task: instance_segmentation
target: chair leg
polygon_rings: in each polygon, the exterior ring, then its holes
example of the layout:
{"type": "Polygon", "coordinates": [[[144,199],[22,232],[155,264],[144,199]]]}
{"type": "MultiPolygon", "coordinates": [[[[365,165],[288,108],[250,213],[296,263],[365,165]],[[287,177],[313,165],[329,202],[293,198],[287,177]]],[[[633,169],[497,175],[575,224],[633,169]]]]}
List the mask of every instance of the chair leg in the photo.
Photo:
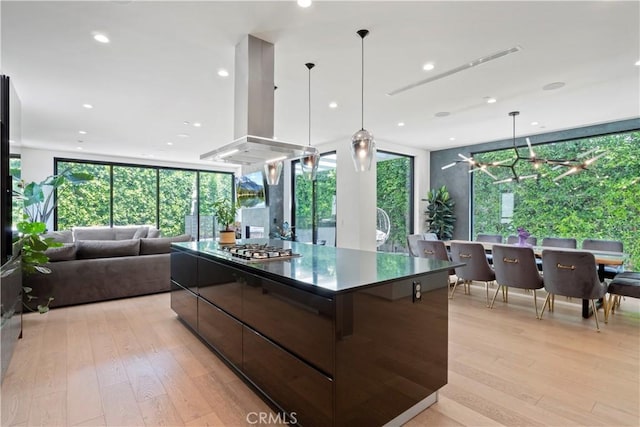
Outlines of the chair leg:
{"type": "Polygon", "coordinates": [[[595,302],[596,301],[592,299],[591,301],[593,312],[594,317],[595,319],[597,332],[600,332],[599,324],[598,319],[597,312],[597,308],[595,302]]]}
{"type": "MultiPolygon", "coordinates": [[[[453,299],[454,294],[456,289],[458,285],[458,281],[455,282],[457,283],[454,283],[451,293],[449,297],[449,299],[453,299]]],[[[463,285],[464,287],[464,283],[463,281],[463,285]]]]}
{"type": "Polygon", "coordinates": [[[486,306],[489,307],[489,282],[485,282],[486,301],[486,306]]]}
{"type": "Polygon", "coordinates": [[[536,319],[538,319],[540,318],[538,314],[537,304],[536,291],[537,290],[533,289],[533,293],[534,307],[536,315],[536,319]]]}
{"type": "Polygon", "coordinates": [[[495,300],[498,293],[501,288],[504,288],[504,286],[500,285],[498,285],[498,287],[495,292],[489,308],[492,309],[494,305],[495,300]]]}
{"type": "Polygon", "coordinates": [[[539,320],[542,320],[543,315],[546,307],[550,300],[551,295],[552,294],[548,293],[545,299],[542,309],[540,313],[539,320]]]}
{"type": "Polygon", "coordinates": [[[611,294],[609,294],[607,306],[606,310],[607,316],[606,315],[606,320],[608,320],[609,315],[615,311],[615,295],[611,294]]]}
{"type": "Polygon", "coordinates": [[[551,301],[549,307],[549,311],[554,311],[555,307],[555,294],[552,294],[551,297],[551,301]]]}

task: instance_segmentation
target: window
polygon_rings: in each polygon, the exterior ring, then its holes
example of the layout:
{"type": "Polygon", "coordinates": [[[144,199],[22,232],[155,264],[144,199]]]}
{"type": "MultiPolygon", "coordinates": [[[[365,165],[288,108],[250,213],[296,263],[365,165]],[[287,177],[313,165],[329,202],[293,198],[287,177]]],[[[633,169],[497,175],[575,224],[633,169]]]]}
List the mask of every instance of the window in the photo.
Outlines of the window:
{"type": "MultiPolygon", "coordinates": [[[[414,161],[413,157],[396,154],[382,151],[378,151],[376,155],[377,181],[377,207],[385,212],[389,218],[390,228],[388,235],[384,236],[387,240],[378,246],[378,250],[388,252],[408,252],[406,240],[408,234],[413,234],[413,167],[414,161]]],[[[381,231],[386,234],[386,230],[377,230],[379,236],[381,231]]],[[[378,224],[377,228],[383,228],[384,224],[378,224]]]]}
{"type": "MultiPolygon", "coordinates": [[[[11,176],[13,177],[12,182],[13,189],[15,190],[20,181],[21,173],[21,159],[19,156],[11,155],[9,161],[9,167],[11,176]]],[[[23,214],[24,216],[23,207],[23,202],[15,197],[12,197],[12,229],[15,230],[17,229],[17,223],[23,220],[23,214]]]]}
{"type": "MultiPolygon", "coordinates": [[[[640,228],[640,213],[637,202],[640,198],[640,162],[636,159],[640,141],[640,131],[629,132],[564,141],[535,146],[534,150],[538,158],[588,159],[599,153],[607,153],[588,166],[588,170],[556,180],[552,179],[565,171],[564,167],[543,166],[548,174],[537,179],[528,179],[518,183],[495,184],[492,178],[485,174],[477,172],[472,176],[472,237],[480,233],[515,235],[517,227],[523,227],[540,240],[545,237],[573,237],[579,241],[588,238],[622,240],[626,252],[630,254],[632,266],[640,267],[640,242],[637,238],[640,228]],[[504,208],[505,200],[509,202],[512,212],[504,208]]],[[[506,160],[514,156],[513,148],[483,153],[474,153],[473,157],[481,162],[506,160]]],[[[524,175],[531,174],[532,165],[524,160],[516,164],[518,174],[524,175]]],[[[501,168],[494,168],[490,171],[499,178],[503,178],[501,168]]],[[[529,151],[525,149],[521,154],[526,157],[529,151]]]]}
{"type": "Polygon", "coordinates": [[[187,233],[202,239],[214,237],[214,231],[211,204],[218,197],[233,197],[233,175],[229,173],[107,163],[95,163],[84,161],[61,159],[55,159],[56,174],[70,168],[75,172],[88,172],[95,178],[87,184],[76,186],[63,186],[57,193],[58,208],[56,212],[55,229],[66,229],[76,226],[109,225],[138,225],[145,224],[157,226],[164,236],[173,236],[187,233]]]}
{"type": "Polygon", "coordinates": [[[336,152],[321,154],[315,182],[311,182],[303,176],[299,160],[292,162],[293,196],[292,220],[297,241],[336,246],[336,152]]]}
{"type": "Polygon", "coordinates": [[[110,198],[111,178],[111,166],[103,164],[84,163],[69,161],[57,161],[56,166],[56,173],[60,173],[70,168],[74,172],[82,172],[91,174],[94,178],[87,184],[75,186],[65,185],[58,190],[57,198],[58,204],[56,217],[57,221],[56,229],[69,229],[73,226],[87,226],[110,225],[111,221],[111,202],[110,198]]]}

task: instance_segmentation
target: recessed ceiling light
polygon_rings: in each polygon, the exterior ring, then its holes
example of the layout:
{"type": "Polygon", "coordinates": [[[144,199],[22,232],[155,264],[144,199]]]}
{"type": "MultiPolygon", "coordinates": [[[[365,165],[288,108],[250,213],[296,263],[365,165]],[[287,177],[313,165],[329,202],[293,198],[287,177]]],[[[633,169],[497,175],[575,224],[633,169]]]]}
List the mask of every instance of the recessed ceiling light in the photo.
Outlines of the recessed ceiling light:
{"type": "Polygon", "coordinates": [[[450,137],[449,140],[451,141],[453,141],[457,138],[453,137],[450,137]]]}
{"type": "Polygon", "coordinates": [[[93,105],[91,104],[86,103],[82,105],[85,109],[93,109],[93,105]]]}
{"type": "Polygon", "coordinates": [[[452,113],[444,111],[443,112],[439,112],[435,113],[435,117],[445,117],[450,115],[452,113]]]}
{"type": "Polygon", "coordinates": [[[173,146],[173,142],[167,142],[167,145],[171,146],[172,144],[173,146]]]}
{"type": "Polygon", "coordinates": [[[405,126],[405,123],[403,122],[398,122],[397,126],[401,127],[405,126]]]}
{"type": "Polygon", "coordinates": [[[543,90],[555,90],[561,88],[565,86],[565,83],[563,82],[553,82],[542,87],[543,90]]]}
{"type": "Polygon", "coordinates": [[[229,76],[229,72],[225,69],[219,69],[217,74],[221,77],[227,77],[229,76]]]}
{"type": "Polygon", "coordinates": [[[536,126],[540,123],[536,121],[532,121],[534,122],[531,122],[532,127],[533,126],[536,126]]]}
{"type": "Polygon", "coordinates": [[[75,148],[78,150],[82,150],[84,148],[80,146],[79,146],[75,148]]]}
{"type": "Polygon", "coordinates": [[[640,66],[640,60],[639,60],[635,62],[635,66],[640,66]]]}
{"type": "Polygon", "coordinates": [[[182,133],[180,134],[178,134],[177,137],[184,138],[188,138],[189,136],[188,134],[182,133]]]}
{"type": "Polygon", "coordinates": [[[83,130],[79,130],[78,133],[82,135],[88,134],[87,133],[87,132],[83,130]]]}
{"type": "Polygon", "coordinates": [[[82,143],[85,141],[81,140],[77,140],[78,143],[82,143]]]}
{"type": "Polygon", "coordinates": [[[312,3],[312,1],[310,0],[297,0],[297,3],[300,7],[305,8],[309,7],[312,3]]]}
{"type": "Polygon", "coordinates": [[[191,123],[188,121],[183,121],[184,126],[185,125],[189,125],[191,123]]]}
{"type": "Polygon", "coordinates": [[[104,34],[100,33],[95,33],[93,36],[94,40],[95,40],[101,43],[105,44],[110,42],[109,38],[104,34]]]}
{"type": "Polygon", "coordinates": [[[329,108],[330,108],[334,109],[338,107],[338,104],[335,102],[330,102],[329,104],[329,108]]]}
{"type": "Polygon", "coordinates": [[[196,122],[192,124],[194,125],[192,126],[197,127],[201,127],[201,123],[197,122],[196,122]]]}
{"type": "Polygon", "coordinates": [[[427,63],[423,65],[423,70],[426,71],[430,71],[434,69],[435,67],[433,63],[427,63]]]}
{"type": "Polygon", "coordinates": [[[486,98],[485,98],[487,103],[490,104],[498,102],[496,101],[498,100],[492,97],[488,97],[486,98]]]}

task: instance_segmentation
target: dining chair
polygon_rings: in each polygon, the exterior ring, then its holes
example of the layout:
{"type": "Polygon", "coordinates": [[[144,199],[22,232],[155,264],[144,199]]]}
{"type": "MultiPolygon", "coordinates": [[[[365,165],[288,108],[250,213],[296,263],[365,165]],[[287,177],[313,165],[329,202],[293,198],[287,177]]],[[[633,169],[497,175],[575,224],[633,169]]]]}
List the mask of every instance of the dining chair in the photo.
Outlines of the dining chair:
{"type": "Polygon", "coordinates": [[[411,234],[407,236],[407,241],[409,252],[410,255],[414,257],[418,257],[418,254],[417,241],[422,240],[423,240],[423,235],[421,234],[411,234]]]}
{"type": "Polygon", "coordinates": [[[492,234],[478,234],[476,238],[477,243],[478,242],[482,242],[497,243],[499,244],[503,242],[503,238],[502,235],[492,234]]]}
{"type": "Polygon", "coordinates": [[[490,308],[493,308],[496,297],[501,287],[503,291],[503,300],[508,303],[508,288],[511,287],[523,289],[532,290],[536,317],[539,318],[537,306],[537,301],[536,290],[543,288],[543,277],[539,274],[534,253],[532,247],[505,245],[494,245],[493,248],[495,275],[498,286],[491,302],[490,308]]]}
{"type": "Polygon", "coordinates": [[[577,247],[577,243],[575,238],[559,238],[547,237],[542,239],[542,246],[551,247],[565,248],[576,249],[577,247]]]}
{"type": "MultiPolygon", "coordinates": [[[[603,298],[607,291],[607,286],[599,281],[595,259],[592,253],[580,251],[567,251],[551,249],[545,249],[542,253],[542,259],[544,279],[544,287],[548,293],[542,308],[540,320],[552,295],[559,295],[583,299],[591,301],[597,331],[600,331],[595,300],[603,298]]],[[[604,301],[605,322],[606,323],[608,314],[604,301]]]]}
{"type": "MultiPolygon", "coordinates": [[[[519,237],[514,235],[511,235],[507,237],[507,244],[514,245],[512,244],[517,244],[519,241],[519,237]]],[[[532,246],[537,246],[537,238],[535,237],[529,237],[526,239],[526,243],[532,246]]]]}
{"type": "MultiPolygon", "coordinates": [[[[423,258],[427,258],[445,261],[450,261],[450,259],[446,249],[445,242],[438,240],[419,240],[417,243],[418,252],[418,256],[423,258]]],[[[455,269],[449,269],[449,285],[455,284],[458,281],[451,283],[451,276],[456,275],[455,269]]]]}
{"type": "Polygon", "coordinates": [[[439,240],[439,239],[436,233],[432,233],[428,232],[422,234],[423,238],[423,240],[430,240],[432,241],[439,240]]]}
{"type": "Polygon", "coordinates": [[[627,297],[640,298],[640,272],[629,272],[618,273],[608,286],[609,299],[604,310],[606,310],[605,321],[607,321],[610,313],[614,313],[617,305],[619,308],[620,301],[620,297],[627,297]]]}
{"type": "MultiPolygon", "coordinates": [[[[451,242],[451,259],[455,262],[464,263],[464,266],[455,268],[456,277],[464,283],[465,294],[470,294],[470,285],[472,281],[481,281],[485,282],[485,289],[486,293],[487,307],[489,306],[489,299],[488,288],[489,282],[494,282],[496,277],[494,271],[489,264],[486,258],[484,248],[482,244],[475,242],[451,242]]],[[[452,299],[459,282],[456,282],[450,295],[451,300],[452,299]]]]}
{"type": "MultiPolygon", "coordinates": [[[[585,239],[582,243],[582,248],[587,250],[604,251],[620,253],[625,252],[622,241],[590,239],[585,239]]],[[[624,265],[618,266],[604,266],[604,279],[613,279],[618,274],[624,272],[624,265]]]]}

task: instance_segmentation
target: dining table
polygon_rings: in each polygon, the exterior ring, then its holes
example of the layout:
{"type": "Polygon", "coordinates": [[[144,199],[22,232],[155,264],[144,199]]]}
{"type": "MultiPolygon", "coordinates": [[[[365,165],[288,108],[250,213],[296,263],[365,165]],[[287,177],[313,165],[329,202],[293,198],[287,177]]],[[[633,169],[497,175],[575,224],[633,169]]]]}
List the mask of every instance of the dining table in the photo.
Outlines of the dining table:
{"type": "MultiPolygon", "coordinates": [[[[598,276],[601,282],[604,282],[605,274],[605,266],[611,266],[618,267],[624,265],[625,261],[628,257],[626,253],[598,250],[565,248],[546,246],[528,246],[531,247],[536,257],[541,259],[542,253],[545,249],[552,250],[559,250],[573,252],[587,252],[593,254],[598,268],[598,276]]],[[[589,300],[582,299],[582,318],[588,318],[593,314],[589,304],[589,300]]],[[[491,252],[493,247],[497,243],[491,242],[482,242],[472,241],[471,242],[481,244],[487,252],[491,252]]],[[[444,242],[448,249],[452,242],[458,242],[469,243],[471,241],[458,240],[450,240],[444,242]]],[[[600,305],[603,303],[602,300],[598,300],[600,305]]],[[[518,246],[516,243],[512,246],[518,246]]]]}

